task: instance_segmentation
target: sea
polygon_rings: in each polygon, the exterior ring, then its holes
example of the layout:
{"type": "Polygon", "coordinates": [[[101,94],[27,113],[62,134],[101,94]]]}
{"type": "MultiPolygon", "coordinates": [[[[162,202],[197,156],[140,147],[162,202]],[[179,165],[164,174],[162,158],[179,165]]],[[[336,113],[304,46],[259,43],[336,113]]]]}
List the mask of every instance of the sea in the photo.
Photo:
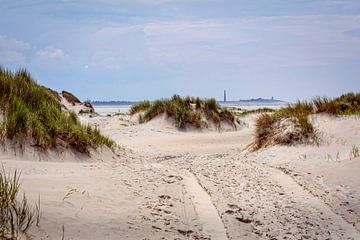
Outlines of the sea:
{"type": "MultiPolygon", "coordinates": [[[[230,102],[217,102],[222,106],[232,108],[230,107],[239,108],[245,110],[252,110],[267,107],[265,108],[270,108],[275,110],[288,105],[289,104],[288,102],[280,101],[276,101],[272,102],[268,101],[264,102],[265,101],[232,101],[230,102]]],[[[131,107],[131,106],[136,103],[128,103],[110,104],[97,103],[93,104],[95,111],[101,115],[113,114],[118,113],[128,113],[131,107]]]]}

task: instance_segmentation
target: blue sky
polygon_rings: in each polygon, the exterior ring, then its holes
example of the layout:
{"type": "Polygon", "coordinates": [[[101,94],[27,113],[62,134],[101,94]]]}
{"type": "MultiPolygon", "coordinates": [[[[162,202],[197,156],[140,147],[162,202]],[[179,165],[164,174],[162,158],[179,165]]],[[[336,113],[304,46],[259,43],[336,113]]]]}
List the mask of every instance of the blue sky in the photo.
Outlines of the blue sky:
{"type": "Polygon", "coordinates": [[[83,99],[100,100],[136,100],[168,97],[175,93],[183,95],[222,98],[223,89],[227,89],[228,99],[235,100],[256,97],[272,97],[291,101],[318,96],[336,96],[349,91],[360,92],[360,1],[354,0],[216,0],[130,0],[0,0],[0,65],[9,69],[27,68],[39,83],[57,90],[70,90],[83,99]]]}

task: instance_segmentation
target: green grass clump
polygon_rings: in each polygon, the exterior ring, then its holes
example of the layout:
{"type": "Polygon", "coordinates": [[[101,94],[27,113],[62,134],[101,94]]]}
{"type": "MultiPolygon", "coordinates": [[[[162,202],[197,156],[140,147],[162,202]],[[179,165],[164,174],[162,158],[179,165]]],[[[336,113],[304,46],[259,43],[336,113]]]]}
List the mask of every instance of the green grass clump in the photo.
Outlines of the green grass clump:
{"type": "Polygon", "coordinates": [[[81,102],[76,96],[71,93],[67,91],[62,91],[62,95],[67,101],[73,105],[75,105],[77,103],[81,103],[81,102]]]}
{"type": "Polygon", "coordinates": [[[150,102],[146,100],[143,101],[133,105],[130,109],[130,114],[132,115],[137,113],[140,112],[147,110],[150,106],[150,102]]]}
{"type": "Polygon", "coordinates": [[[193,98],[187,97],[183,98],[178,95],[174,95],[171,99],[166,99],[156,100],[155,102],[151,103],[147,101],[141,102],[133,106],[130,111],[131,115],[137,112],[144,112],[140,116],[140,122],[147,122],[156,117],[162,114],[166,114],[167,117],[174,119],[176,127],[183,129],[189,126],[194,126],[197,128],[201,128],[207,125],[202,119],[202,115],[206,117],[206,119],[214,123],[219,127],[221,122],[226,122],[235,126],[235,117],[232,112],[219,106],[215,99],[209,99],[203,100],[199,98],[193,98]]]}
{"type": "Polygon", "coordinates": [[[339,97],[334,99],[330,99],[325,97],[318,97],[313,100],[314,110],[315,108],[316,113],[326,113],[334,115],[360,115],[360,93],[355,94],[353,93],[349,93],[342,95],[339,97]]]}
{"type": "Polygon", "coordinates": [[[267,146],[271,144],[292,144],[300,142],[305,142],[310,141],[315,139],[316,137],[315,129],[308,119],[308,115],[313,112],[313,107],[311,103],[305,102],[297,102],[296,104],[290,105],[273,112],[272,114],[264,113],[256,119],[256,123],[255,136],[254,149],[259,149],[263,147],[267,146]],[[283,134],[278,131],[285,131],[285,129],[282,129],[281,122],[287,119],[287,123],[292,125],[297,129],[290,132],[283,134]]]}
{"type": "Polygon", "coordinates": [[[256,119],[254,150],[267,146],[271,144],[284,144],[288,145],[300,142],[305,142],[312,141],[316,140],[316,134],[315,129],[309,120],[307,115],[303,115],[289,114],[289,112],[275,112],[274,114],[270,114],[264,113],[256,119]],[[291,131],[285,130],[287,126],[281,126],[285,121],[287,125],[293,125],[289,128],[297,128],[291,131]],[[289,131],[283,134],[280,131],[289,131]]]}
{"type": "Polygon", "coordinates": [[[45,88],[59,101],[61,101],[61,98],[58,92],[50,88],[45,88]]]}
{"type": "Polygon", "coordinates": [[[11,175],[5,173],[4,168],[0,172],[0,239],[10,239],[14,240],[19,239],[23,239],[23,236],[28,237],[27,234],[30,228],[36,220],[38,225],[40,218],[40,205],[37,205],[34,210],[29,204],[25,195],[25,193],[20,201],[18,196],[20,189],[19,175],[16,171],[11,175]]]}
{"type": "Polygon", "coordinates": [[[310,139],[310,141],[317,141],[316,132],[314,127],[311,123],[308,118],[309,115],[319,113],[325,113],[338,116],[341,115],[360,115],[360,94],[348,93],[337,98],[331,99],[323,97],[317,97],[310,101],[299,102],[280,109],[271,114],[263,114],[257,119],[256,124],[254,148],[258,149],[270,144],[268,143],[289,144],[305,141],[310,139]],[[280,136],[278,131],[282,131],[282,129],[277,128],[279,122],[284,119],[291,119],[300,130],[286,135],[283,139],[276,138],[275,136],[280,136]]]}
{"type": "Polygon", "coordinates": [[[69,147],[82,153],[89,153],[89,148],[96,148],[103,145],[113,148],[116,144],[109,139],[101,135],[98,129],[91,128],[90,126],[85,126],[80,123],[75,113],[70,113],[62,111],[61,104],[51,91],[44,87],[37,84],[31,77],[27,71],[21,70],[15,73],[0,68],[0,110],[4,118],[4,122],[0,124],[0,136],[2,136],[2,140],[8,139],[23,147],[26,139],[34,146],[44,149],[56,148],[60,146],[65,148],[69,147]]]}
{"type": "Polygon", "coordinates": [[[266,108],[261,108],[250,110],[245,110],[242,112],[236,112],[235,114],[240,117],[246,116],[250,114],[260,113],[264,113],[275,112],[275,110],[270,108],[268,108],[264,107],[266,108]]]}

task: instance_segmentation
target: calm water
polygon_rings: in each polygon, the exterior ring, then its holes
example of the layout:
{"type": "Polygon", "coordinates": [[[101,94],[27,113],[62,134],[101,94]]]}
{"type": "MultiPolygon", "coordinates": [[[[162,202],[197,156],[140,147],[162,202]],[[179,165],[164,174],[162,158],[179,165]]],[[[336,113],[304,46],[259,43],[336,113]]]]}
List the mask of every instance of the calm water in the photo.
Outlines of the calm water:
{"type": "MultiPolygon", "coordinates": [[[[274,109],[278,109],[288,104],[284,102],[274,103],[254,102],[230,102],[226,103],[220,102],[221,107],[222,106],[229,107],[235,107],[240,108],[246,110],[251,110],[266,107],[274,109]]],[[[100,114],[103,115],[118,113],[127,113],[131,107],[132,105],[125,105],[120,104],[118,105],[100,105],[96,104],[98,105],[94,105],[95,111],[100,114]]]]}

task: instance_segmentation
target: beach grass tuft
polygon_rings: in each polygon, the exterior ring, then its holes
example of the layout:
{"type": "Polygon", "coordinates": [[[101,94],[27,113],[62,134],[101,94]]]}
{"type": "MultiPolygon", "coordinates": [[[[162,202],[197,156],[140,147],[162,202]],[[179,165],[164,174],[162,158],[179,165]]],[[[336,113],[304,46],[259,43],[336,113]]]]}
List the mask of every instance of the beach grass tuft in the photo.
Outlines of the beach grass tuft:
{"type": "Polygon", "coordinates": [[[331,99],[323,97],[317,97],[310,101],[299,101],[294,104],[288,106],[280,109],[271,114],[263,113],[256,121],[256,125],[254,147],[255,150],[273,144],[290,144],[302,142],[313,142],[318,143],[318,139],[316,133],[316,129],[309,120],[309,115],[320,113],[324,113],[336,116],[345,115],[360,115],[360,94],[348,93],[337,98],[331,99]]]}
{"type": "Polygon", "coordinates": [[[145,101],[138,103],[131,107],[130,114],[141,113],[139,119],[140,123],[147,122],[162,114],[166,114],[167,117],[174,119],[176,127],[180,129],[184,129],[188,126],[194,126],[197,128],[202,128],[208,125],[201,119],[204,115],[206,119],[213,122],[219,127],[221,122],[226,122],[234,126],[235,126],[235,117],[233,113],[225,108],[221,108],[215,99],[203,99],[191,97],[181,97],[175,94],[172,98],[157,100],[152,103],[145,101]]]}
{"type": "Polygon", "coordinates": [[[73,105],[78,104],[76,103],[81,103],[81,101],[73,94],[67,91],[62,91],[62,95],[67,101],[73,105]]]}
{"type": "Polygon", "coordinates": [[[0,111],[4,118],[0,128],[1,132],[2,140],[8,139],[19,146],[23,147],[25,142],[29,141],[31,145],[35,146],[43,150],[53,148],[60,147],[71,148],[82,153],[89,153],[89,148],[96,148],[104,145],[110,148],[115,147],[115,143],[111,140],[101,135],[98,129],[88,126],[80,124],[76,114],[72,112],[64,112],[60,103],[53,93],[46,88],[37,84],[26,70],[20,70],[14,73],[0,67],[0,111]]]}
{"type": "Polygon", "coordinates": [[[271,108],[263,107],[265,108],[261,108],[249,110],[245,110],[241,112],[238,112],[238,110],[235,114],[240,117],[242,117],[246,116],[250,114],[263,113],[268,113],[275,112],[275,110],[271,108]]]}
{"type": "Polygon", "coordinates": [[[138,103],[134,105],[130,108],[130,114],[132,115],[137,113],[140,112],[147,110],[147,109],[150,108],[150,104],[151,105],[149,101],[145,100],[143,101],[138,103]]]}
{"type": "Polygon", "coordinates": [[[39,224],[41,214],[40,213],[40,205],[37,205],[34,210],[28,203],[25,193],[22,198],[18,197],[20,190],[20,176],[16,170],[13,174],[7,174],[3,168],[0,172],[0,239],[23,239],[22,237],[27,235],[28,231],[35,221],[39,224]]]}
{"type": "Polygon", "coordinates": [[[356,158],[360,156],[360,148],[354,145],[351,150],[350,155],[350,159],[356,158]]]}

